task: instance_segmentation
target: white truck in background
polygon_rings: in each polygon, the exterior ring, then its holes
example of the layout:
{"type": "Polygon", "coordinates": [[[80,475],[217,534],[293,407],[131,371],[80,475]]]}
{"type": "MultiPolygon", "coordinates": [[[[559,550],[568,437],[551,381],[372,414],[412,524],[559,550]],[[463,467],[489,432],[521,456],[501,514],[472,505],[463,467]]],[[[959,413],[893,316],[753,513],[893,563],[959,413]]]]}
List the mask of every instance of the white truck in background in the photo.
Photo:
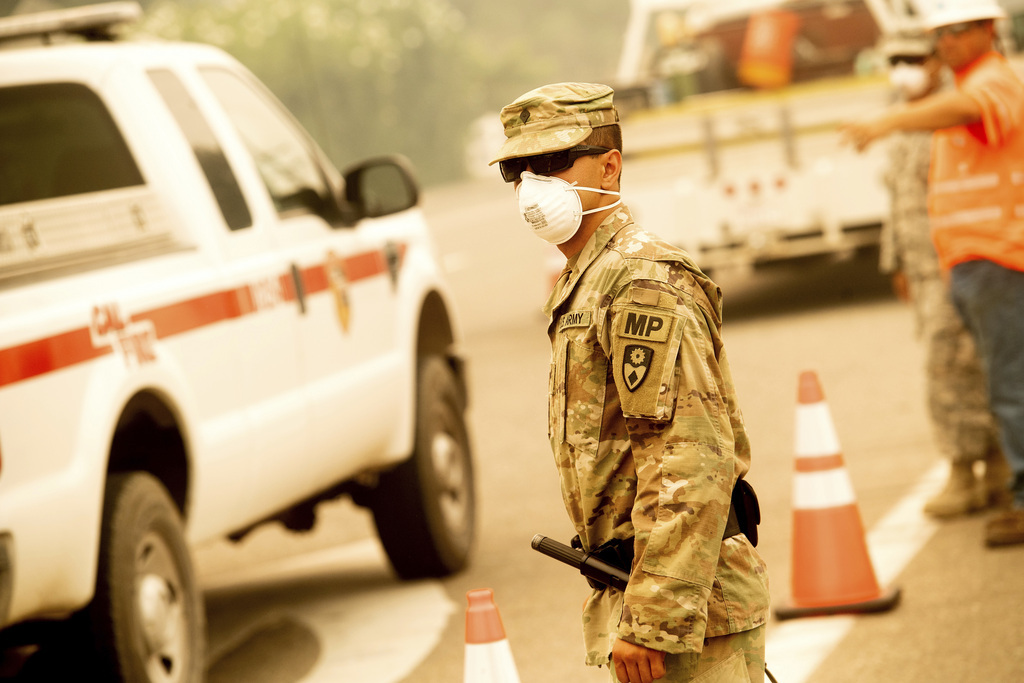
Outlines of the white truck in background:
{"type": "Polygon", "coordinates": [[[399,577],[447,576],[467,565],[474,535],[475,503],[471,450],[465,422],[467,395],[458,319],[418,202],[418,187],[403,159],[370,159],[340,174],[266,88],[230,56],[209,46],[120,39],[119,33],[142,13],[135,2],[116,3],[0,18],[0,641],[9,645],[47,620],[71,625],[78,637],[62,656],[64,670],[41,675],[43,680],[116,680],[134,683],[199,683],[205,670],[202,596],[191,566],[190,545],[226,536],[236,539],[271,519],[299,531],[313,527],[317,503],[346,493],[371,510],[384,548],[399,577]]]}
{"type": "MultiPolygon", "coordinates": [[[[629,188],[629,202],[643,225],[688,251],[703,269],[751,268],[768,263],[813,256],[845,257],[877,245],[890,202],[883,180],[887,152],[884,144],[873,145],[863,155],[839,143],[839,124],[883,109],[892,101],[883,58],[878,51],[880,37],[914,28],[915,0],[633,0],[616,82],[616,104],[622,111],[628,179],[630,158],[658,163],[670,181],[655,189],[629,188]],[[789,71],[763,87],[748,85],[763,73],[744,71],[745,45],[755,41],[758,30],[777,42],[770,49],[789,71]]],[[[1006,43],[1012,48],[1016,21],[1008,24],[1006,43]]]]}

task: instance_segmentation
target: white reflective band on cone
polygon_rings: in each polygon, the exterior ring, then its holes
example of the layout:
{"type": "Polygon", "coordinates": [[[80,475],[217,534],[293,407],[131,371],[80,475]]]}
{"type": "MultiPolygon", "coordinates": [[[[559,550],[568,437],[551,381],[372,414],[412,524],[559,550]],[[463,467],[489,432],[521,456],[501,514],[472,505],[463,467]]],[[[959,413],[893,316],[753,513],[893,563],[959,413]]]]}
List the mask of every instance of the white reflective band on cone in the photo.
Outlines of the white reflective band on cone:
{"type": "Polygon", "coordinates": [[[845,468],[834,469],[807,473],[797,472],[794,479],[793,498],[793,510],[823,509],[855,504],[856,498],[852,483],[845,468]]]}
{"type": "Polygon", "coordinates": [[[521,683],[515,666],[509,640],[503,640],[498,642],[479,644],[465,644],[464,683],[521,683]]]}
{"type": "Polygon", "coordinates": [[[801,404],[797,406],[796,415],[796,435],[795,454],[797,458],[828,456],[840,454],[840,446],[827,403],[823,401],[810,404],[801,404]]]}

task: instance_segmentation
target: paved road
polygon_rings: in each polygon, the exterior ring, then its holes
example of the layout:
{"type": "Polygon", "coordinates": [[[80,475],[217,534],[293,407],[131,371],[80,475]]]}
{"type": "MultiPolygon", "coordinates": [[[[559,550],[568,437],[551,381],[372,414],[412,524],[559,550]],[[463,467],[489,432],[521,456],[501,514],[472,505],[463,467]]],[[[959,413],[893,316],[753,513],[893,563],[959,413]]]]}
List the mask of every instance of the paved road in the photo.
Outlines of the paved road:
{"type": "MultiPolygon", "coordinates": [[[[294,537],[273,526],[261,529],[238,546],[218,543],[200,549],[196,559],[206,589],[210,638],[209,681],[399,683],[449,683],[462,680],[465,591],[483,587],[493,588],[523,682],[607,681],[604,672],[583,669],[578,613],[585,589],[579,576],[529,549],[534,532],[564,539],[570,534],[545,438],[545,396],[548,349],[539,307],[547,293],[549,249],[520,228],[509,188],[498,182],[480,182],[428,192],[424,203],[464,316],[472,389],[471,425],[478,461],[480,535],[472,568],[451,579],[402,584],[391,575],[366,515],[345,500],[329,505],[313,533],[294,537]]],[[[764,517],[759,548],[769,565],[774,603],[784,604],[790,596],[790,502],[797,375],[805,369],[819,372],[866,526],[879,528],[890,546],[910,552],[906,561],[883,563],[903,592],[903,602],[890,613],[853,619],[805,621],[801,632],[774,621],[768,627],[781,681],[1024,681],[1023,548],[991,552],[980,546],[981,516],[930,528],[906,515],[890,515],[938,461],[924,412],[921,349],[914,340],[910,313],[891,297],[868,259],[778,269],[752,276],[722,274],[718,279],[726,293],[726,345],[755,451],[751,479],[759,491],[764,517]]],[[[626,180],[645,182],[642,171],[631,171],[626,180]]]]}

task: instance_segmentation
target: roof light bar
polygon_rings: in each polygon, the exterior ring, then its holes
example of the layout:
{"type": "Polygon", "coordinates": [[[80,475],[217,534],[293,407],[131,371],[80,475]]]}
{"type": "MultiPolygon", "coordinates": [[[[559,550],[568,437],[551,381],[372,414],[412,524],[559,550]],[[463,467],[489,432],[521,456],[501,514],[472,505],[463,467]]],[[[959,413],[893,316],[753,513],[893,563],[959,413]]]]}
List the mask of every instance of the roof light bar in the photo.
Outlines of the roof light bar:
{"type": "Polygon", "coordinates": [[[65,9],[39,12],[17,15],[0,19],[0,40],[58,34],[75,34],[96,37],[110,37],[117,26],[136,22],[142,17],[142,10],[139,4],[133,1],[120,1],[65,9]]]}

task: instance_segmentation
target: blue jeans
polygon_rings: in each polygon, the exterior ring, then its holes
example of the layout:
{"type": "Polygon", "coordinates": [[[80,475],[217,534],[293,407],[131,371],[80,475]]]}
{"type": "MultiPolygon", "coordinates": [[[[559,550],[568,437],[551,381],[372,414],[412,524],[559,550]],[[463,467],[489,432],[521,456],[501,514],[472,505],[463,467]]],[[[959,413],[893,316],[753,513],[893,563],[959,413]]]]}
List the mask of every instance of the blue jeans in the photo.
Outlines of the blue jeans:
{"type": "Polygon", "coordinates": [[[955,265],[951,272],[951,290],[953,301],[975,340],[979,355],[986,370],[991,410],[999,424],[1002,445],[1014,478],[1012,488],[1016,507],[1024,508],[1024,272],[1011,269],[987,260],[974,260],[955,265]]]}

